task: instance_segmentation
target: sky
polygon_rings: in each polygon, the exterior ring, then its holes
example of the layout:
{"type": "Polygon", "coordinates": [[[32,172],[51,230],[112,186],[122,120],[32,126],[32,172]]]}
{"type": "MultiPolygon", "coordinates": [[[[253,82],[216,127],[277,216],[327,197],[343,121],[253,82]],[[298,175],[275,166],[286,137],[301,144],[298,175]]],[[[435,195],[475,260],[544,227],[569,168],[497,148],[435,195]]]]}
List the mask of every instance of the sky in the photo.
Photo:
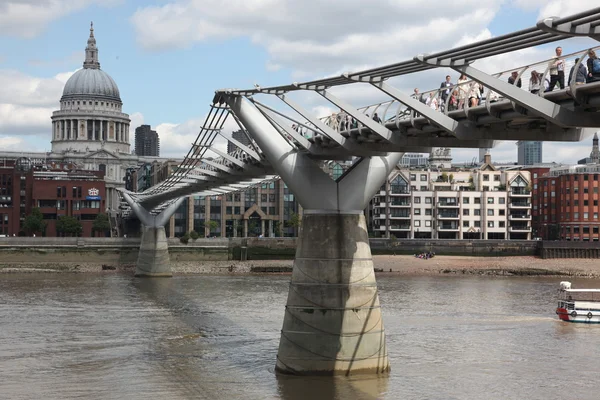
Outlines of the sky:
{"type": "MultiPolygon", "coordinates": [[[[118,83],[125,113],[130,114],[132,131],[142,123],[149,124],[160,134],[162,157],[184,157],[208,112],[215,90],[223,88],[250,88],[257,84],[264,87],[316,79],[407,60],[418,54],[443,50],[534,26],[539,19],[555,15],[564,16],[597,6],[597,0],[457,0],[451,1],[375,0],[176,0],[0,0],[0,150],[23,151],[50,151],[51,115],[58,107],[64,84],[82,65],[90,24],[93,20],[101,67],[118,83]]],[[[477,61],[475,66],[491,74],[540,61],[553,55],[556,43],[477,61]]],[[[572,163],[590,154],[591,138],[578,143],[544,143],[544,162],[572,163]]],[[[455,83],[458,74],[452,71],[430,70],[393,79],[394,86],[410,94],[418,86],[422,91],[437,88],[448,72],[455,83]]],[[[386,100],[381,93],[367,87],[354,85],[334,89],[334,93],[358,107],[386,100]]],[[[336,109],[314,93],[301,92],[293,95],[318,116],[324,116],[336,109]]],[[[491,152],[494,163],[517,161],[516,142],[500,142],[491,152]]],[[[567,54],[600,44],[586,37],[558,42],[567,54]]],[[[471,161],[479,152],[475,149],[453,149],[454,162],[471,161]]]]}

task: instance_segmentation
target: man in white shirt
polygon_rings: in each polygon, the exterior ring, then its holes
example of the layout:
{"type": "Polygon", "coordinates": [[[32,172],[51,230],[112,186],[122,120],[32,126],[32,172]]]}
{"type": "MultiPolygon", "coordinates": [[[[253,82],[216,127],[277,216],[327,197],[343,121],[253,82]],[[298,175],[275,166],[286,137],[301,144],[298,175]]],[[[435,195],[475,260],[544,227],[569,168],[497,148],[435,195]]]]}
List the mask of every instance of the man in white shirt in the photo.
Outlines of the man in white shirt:
{"type": "Polygon", "coordinates": [[[545,92],[549,92],[553,90],[556,84],[558,84],[560,89],[565,89],[565,78],[564,74],[565,62],[562,57],[562,48],[558,46],[555,50],[556,56],[555,55],[549,64],[550,79],[550,83],[548,88],[545,92]]]}

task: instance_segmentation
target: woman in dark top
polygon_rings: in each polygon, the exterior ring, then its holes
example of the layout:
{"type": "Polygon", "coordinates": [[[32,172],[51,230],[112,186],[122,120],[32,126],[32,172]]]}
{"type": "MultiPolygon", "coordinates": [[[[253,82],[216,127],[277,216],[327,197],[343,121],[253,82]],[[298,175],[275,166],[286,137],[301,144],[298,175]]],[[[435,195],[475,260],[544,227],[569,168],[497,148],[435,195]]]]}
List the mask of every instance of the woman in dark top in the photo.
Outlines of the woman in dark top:
{"type": "Polygon", "coordinates": [[[594,50],[589,49],[588,54],[589,57],[587,61],[588,78],[588,82],[593,82],[600,81],[600,60],[597,56],[594,50]]]}

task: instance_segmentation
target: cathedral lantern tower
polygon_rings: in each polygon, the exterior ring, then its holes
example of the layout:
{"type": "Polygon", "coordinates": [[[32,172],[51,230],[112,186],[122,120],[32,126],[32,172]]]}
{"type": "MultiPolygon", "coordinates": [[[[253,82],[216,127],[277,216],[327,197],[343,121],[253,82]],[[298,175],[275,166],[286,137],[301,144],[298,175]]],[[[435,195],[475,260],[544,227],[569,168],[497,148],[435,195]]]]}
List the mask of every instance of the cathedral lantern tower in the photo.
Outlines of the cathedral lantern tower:
{"type": "Polygon", "coordinates": [[[90,29],[90,33],[85,51],[85,60],[82,68],[72,75],[66,83],[60,101],[60,110],[53,112],[52,119],[52,153],[82,153],[95,152],[102,149],[108,152],[130,154],[129,126],[130,122],[129,115],[122,113],[122,103],[117,85],[113,79],[107,73],[100,69],[97,46],[92,22],[90,29]]]}

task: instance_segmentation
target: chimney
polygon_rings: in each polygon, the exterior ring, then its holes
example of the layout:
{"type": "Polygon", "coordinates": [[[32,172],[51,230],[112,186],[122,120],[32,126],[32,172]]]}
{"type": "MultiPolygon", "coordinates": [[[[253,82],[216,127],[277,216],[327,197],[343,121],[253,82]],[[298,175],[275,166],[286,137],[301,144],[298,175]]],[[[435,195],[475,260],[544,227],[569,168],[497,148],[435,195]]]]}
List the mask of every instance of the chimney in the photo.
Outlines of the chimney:
{"type": "Polygon", "coordinates": [[[491,156],[491,155],[488,150],[484,156],[484,164],[492,165],[491,156]]]}

